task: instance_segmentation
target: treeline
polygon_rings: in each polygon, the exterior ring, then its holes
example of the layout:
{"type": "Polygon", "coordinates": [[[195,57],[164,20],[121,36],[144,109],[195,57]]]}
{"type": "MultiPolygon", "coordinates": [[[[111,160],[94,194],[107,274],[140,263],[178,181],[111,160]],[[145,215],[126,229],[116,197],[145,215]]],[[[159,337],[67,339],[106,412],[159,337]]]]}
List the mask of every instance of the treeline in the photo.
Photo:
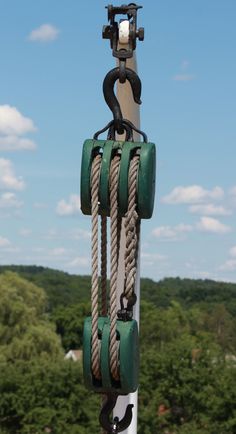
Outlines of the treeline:
{"type": "MultiPolygon", "coordinates": [[[[141,279],[141,299],[150,302],[160,308],[165,308],[169,307],[172,301],[178,301],[184,308],[188,308],[196,304],[205,308],[209,308],[216,304],[224,304],[227,310],[234,316],[236,316],[236,283],[218,282],[206,279],[204,280],[182,279],[178,278],[166,278],[158,282],[144,278],[141,279]]],[[[50,312],[60,305],[66,306],[90,300],[90,276],[71,275],[65,272],[38,266],[0,266],[0,274],[6,271],[12,271],[30,281],[45,290],[48,298],[48,308],[50,312]]]]}
{"type": "MultiPolygon", "coordinates": [[[[235,309],[236,285],[207,281],[176,278],[155,282],[148,279],[141,279],[142,294],[140,335],[141,353],[138,434],[236,434],[236,318],[235,309]]],[[[77,349],[82,347],[82,333],[84,316],[89,315],[90,277],[72,276],[65,273],[40,267],[1,267],[0,272],[0,434],[42,434],[46,432],[58,434],[85,434],[98,431],[99,397],[83,388],[82,364],[64,360],[65,352],[72,348],[77,349]]]]}

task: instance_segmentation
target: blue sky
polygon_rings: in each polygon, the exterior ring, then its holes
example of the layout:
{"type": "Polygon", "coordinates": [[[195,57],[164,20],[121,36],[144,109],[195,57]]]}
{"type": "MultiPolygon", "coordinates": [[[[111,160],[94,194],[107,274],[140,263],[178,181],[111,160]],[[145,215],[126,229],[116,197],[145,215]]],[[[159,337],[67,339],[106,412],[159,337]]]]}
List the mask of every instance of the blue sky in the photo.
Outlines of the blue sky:
{"type": "MultiPolygon", "coordinates": [[[[112,117],[102,97],[102,82],[106,73],[115,64],[107,41],[101,38],[102,25],[107,23],[106,1],[66,2],[55,0],[35,2],[28,0],[1,2],[0,35],[1,68],[0,93],[0,264],[29,264],[44,265],[73,273],[90,274],[90,218],[82,215],[79,209],[79,183],[82,142],[107,123],[112,117]]],[[[138,44],[137,52],[139,72],[143,85],[141,114],[142,128],[148,135],[149,140],[156,143],[158,156],[156,205],[153,219],[142,222],[141,275],[157,280],[167,276],[174,276],[236,281],[236,181],[235,177],[236,143],[235,115],[236,111],[236,64],[235,51],[236,29],[235,25],[236,5],[235,0],[179,0],[143,0],[143,9],[139,13],[139,24],[145,27],[145,41],[138,44]]]]}

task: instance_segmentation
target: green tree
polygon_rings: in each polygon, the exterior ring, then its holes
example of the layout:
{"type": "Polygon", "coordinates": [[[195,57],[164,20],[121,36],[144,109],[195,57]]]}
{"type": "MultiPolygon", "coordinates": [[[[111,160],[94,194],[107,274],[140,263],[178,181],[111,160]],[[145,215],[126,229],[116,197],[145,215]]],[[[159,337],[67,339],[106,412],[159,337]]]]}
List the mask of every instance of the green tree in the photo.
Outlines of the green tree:
{"type": "Polygon", "coordinates": [[[88,434],[92,432],[99,432],[98,416],[99,408],[99,398],[85,389],[83,385],[81,364],[68,361],[53,361],[48,359],[42,360],[40,365],[36,359],[32,362],[17,362],[14,364],[5,364],[1,366],[0,387],[0,427],[9,434],[41,434],[45,433],[45,428],[56,434],[88,434]]]}
{"type": "Polygon", "coordinates": [[[20,359],[29,360],[35,357],[49,355],[56,357],[62,357],[62,352],[60,338],[56,335],[53,324],[50,323],[45,313],[47,299],[44,290],[11,272],[6,272],[0,276],[0,348],[1,360],[11,360],[20,359]]]}
{"type": "Polygon", "coordinates": [[[85,317],[89,315],[90,309],[90,303],[82,303],[64,307],[60,307],[56,309],[52,316],[52,320],[56,323],[56,329],[57,333],[61,336],[62,340],[62,344],[65,350],[81,348],[82,346],[83,326],[85,317]]]}
{"type": "Polygon", "coordinates": [[[225,351],[236,351],[236,331],[235,322],[231,314],[229,313],[224,304],[220,303],[222,304],[217,304],[212,308],[210,312],[206,313],[205,318],[205,329],[213,333],[216,337],[217,341],[225,351]]]}

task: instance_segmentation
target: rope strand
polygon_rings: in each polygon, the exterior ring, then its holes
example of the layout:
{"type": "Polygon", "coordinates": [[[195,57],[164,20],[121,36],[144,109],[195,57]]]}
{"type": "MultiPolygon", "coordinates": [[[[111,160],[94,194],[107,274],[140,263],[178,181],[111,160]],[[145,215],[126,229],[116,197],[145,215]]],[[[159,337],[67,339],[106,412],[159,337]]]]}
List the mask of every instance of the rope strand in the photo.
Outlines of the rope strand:
{"type": "Polygon", "coordinates": [[[129,188],[128,205],[128,209],[125,218],[126,247],[125,254],[125,274],[124,295],[127,300],[131,297],[134,291],[134,288],[136,277],[137,254],[139,241],[140,225],[140,220],[136,208],[137,180],[139,165],[139,156],[135,155],[130,164],[129,173],[129,188]]]}
{"type": "Polygon", "coordinates": [[[101,216],[101,312],[102,316],[106,316],[107,314],[107,217],[105,216],[101,216]]]}
{"type": "Polygon", "coordinates": [[[91,355],[92,372],[94,376],[99,380],[101,376],[100,371],[100,362],[98,334],[98,307],[99,287],[98,264],[98,220],[99,202],[98,198],[99,188],[99,184],[101,161],[101,155],[97,155],[93,161],[92,165],[91,182],[92,187],[91,190],[92,223],[92,250],[91,254],[92,258],[92,270],[91,293],[91,300],[92,332],[91,355]]]}
{"type": "Polygon", "coordinates": [[[110,249],[111,247],[110,256],[111,267],[110,274],[110,348],[109,346],[110,354],[110,367],[112,375],[115,380],[119,380],[118,364],[117,357],[116,323],[117,317],[117,286],[118,264],[118,243],[119,237],[117,229],[118,229],[117,218],[118,220],[118,181],[119,177],[120,157],[118,154],[113,159],[111,163],[110,172],[110,232],[111,242],[110,249]]]}

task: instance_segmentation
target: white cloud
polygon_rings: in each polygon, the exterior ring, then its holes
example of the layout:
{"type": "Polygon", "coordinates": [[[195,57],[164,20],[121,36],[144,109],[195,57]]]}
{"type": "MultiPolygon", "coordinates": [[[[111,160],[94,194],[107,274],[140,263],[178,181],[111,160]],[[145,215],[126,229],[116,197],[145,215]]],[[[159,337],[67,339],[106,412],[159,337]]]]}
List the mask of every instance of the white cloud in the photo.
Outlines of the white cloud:
{"type": "Polygon", "coordinates": [[[0,150],[3,151],[29,150],[33,150],[36,148],[36,144],[31,140],[27,138],[21,136],[28,133],[33,132],[37,129],[36,128],[33,122],[30,118],[26,117],[19,112],[16,107],[11,106],[7,105],[0,105],[0,150]]]}
{"type": "Polygon", "coordinates": [[[164,260],[168,257],[165,255],[158,254],[154,253],[149,253],[141,252],[141,258],[145,260],[164,260]]]}
{"type": "Polygon", "coordinates": [[[35,42],[33,41],[44,42],[48,42],[56,40],[59,34],[59,30],[54,26],[50,24],[42,24],[42,25],[35,29],[31,31],[30,35],[29,36],[29,40],[35,42]]]}
{"type": "Polygon", "coordinates": [[[231,188],[229,192],[231,194],[229,195],[236,196],[236,186],[235,186],[231,188]]]}
{"type": "Polygon", "coordinates": [[[22,138],[15,136],[6,136],[4,137],[0,136],[0,150],[3,151],[9,151],[28,150],[35,150],[37,146],[36,145],[32,140],[26,138],[22,138]]]}
{"type": "Polygon", "coordinates": [[[207,190],[198,185],[186,186],[188,187],[179,186],[174,188],[169,194],[162,198],[162,202],[169,204],[183,204],[200,203],[210,198],[213,199],[219,199],[223,197],[224,193],[223,189],[219,187],[215,187],[215,188],[211,190],[207,190]]]}
{"type": "Polygon", "coordinates": [[[213,204],[196,204],[198,205],[193,205],[189,207],[189,211],[194,214],[211,215],[219,215],[223,216],[230,215],[233,213],[231,211],[227,209],[222,206],[217,206],[213,204]]]}
{"type": "Polygon", "coordinates": [[[66,249],[62,247],[57,247],[59,248],[55,248],[49,251],[49,255],[56,256],[61,256],[66,254],[66,249]]]}
{"type": "Polygon", "coordinates": [[[232,271],[236,270],[236,259],[229,259],[231,260],[227,260],[221,267],[220,265],[220,270],[225,271],[232,271]]]}
{"type": "Polygon", "coordinates": [[[176,231],[180,233],[187,232],[191,232],[193,228],[192,227],[191,225],[180,223],[182,224],[180,224],[176,226],[175,227],[176,231]]]}
{"type": "Polygon", "coordinates": [[[155,228],[152,232],[153,235],[158,238],[172,238],[176,236],[176,232],[175,232],[174,228],[173,228],[169,226],[162,226],[155,228]]]}
{"type": "MultiPolygon", "coordinates": [[[[91,237],[91,232],[88,230],[80,228],[68,228],[68,230],[64,230],[63,232],[57,228],[50,228],[43,236],[43,238],[51,240],[56,240],[64,243],[66,241],[64,240],[82,241],[90,241],[91,237]]],[[[84,242],[84,246],[89,245],[89,242],[85,243],[84,242]]]]}
{"type": "Polygon", "coordinates": [[[175,81],[181,81],[185,82],[194,80],[197,77],[193,74],[178,74],[173,77],[174,82],[175,81]]]}
{"type": "Polygon", "coordinates": [[[57,214],[61,216],[71,216],[80,213],[80,198],[79,196],[75,194],[71,194],[68,201],[67,201],[63,199],[58,202],[56,210],[57,214]]]}
{"type": "Polygon", "coordinates": [[[180,238],[184,233],[188,233],[192,231],[193,229],[191,225],[181,224],[172,227],[170,226],[162,226],[155,228],[152,232],[153,236],[157,238],[173,240],[176,240],[180,238]]]}
{"type": "Polygon", "coordinates": [[[236,246],[233,246],[230,250],[230,256],[235,257],[236,257],[236,246]]]}
{"type": "Polygon", "coordinates": [[[23,202],[18,200],[15,194],[11,192],[7,192],[0,195],[0,209],[13,208],[20,208],[23,204],[23,202]]]}
{"type": "Polygon", "coordinates": [[[14,170],[13,165],[10,160],[0,158],[0,190],[4,189],[19,190],[23,190],[25,186],[25,184],[22,178],[23,177],[16,177],[14,170]]]}
{"type": "Polygon", "coordinates": [[[197,77],[195,75],[188,72],[189,67],[190,63],[189,61],[185,59],[181,62],[180,69],[181,72],[172,77],[173,80],[176,81],[182,81],[184,82],[193,80],[197,77]]]}
{"type": "Polygon", "coordinates": [[[28,228],[22,228],[19,232],[19,234],[23,237],[27,238],[32,234],[32,230],[28,228]]]}
{"type": "Polygon", "coordinates": [[[35,131],[36,129],[32,120],[24,116],[14,107],[7,105],[0,105],[0,134],[10,136],[20,136],[26,133],[35,131]]]}
{"type": "Polygon", "coordinates": [[[90,258],[86,257],[77,257],[67,264],[67,267],[71,268],[88,267],[89,267],[91,262],[90,258]]]}
{"type": "Polygon", "coordinates": [[[161,261],[165,261],[167,258],[167,256],[165,255],[157,254],[153,253],[149,253],[141,252],[142,266],[151,266],[155,265],[161,261]]]}
{"type": "Polygon", "coordinates": [[[0,237],[0,248],[4,248],[10,246],[11,243],[10,242],[8,239],[1,236],[0,237]]]}
{"type": "Polygon", "coordinates": [[[227,233],[231,231],[231,228],[228,226],[222,223],[218,220],[214,218],[203,216],[205,217],[201,217],[200,221],[197,225],[197,227],[200,231],[207,232],[222,234],[223,234],[227,233]]]}
{"type": "Polygon", "coordinates": [[[191,232],[196,229],[205,232],[209,232],[214,233],[223,234],[227,233],[231,231],[230,227],[222,223],[216,219],[211,217],[203,216],[198,223],[194,226],[186,224],[181,224],[174,226],[169,226],[169,225],[157,227],[152,231],[152,235],[157,238],[165,240],[177,241],[183,238],[183,235],[191,232]]]}
{"type": "Polygon", "coordinates": [[[225,271],[232,271],[236,270],[236,246],[234,246],[230,249],[229,253],[232,258],[233,259],[228,259],[222,266],[221,264],[220,270],[225,271]]]}
{"type": "Polygon", "coordinates": [[[76,240],[89,240],[91,237],[91,232],[88,230],[77,228],[73,230],[70,235],[71,235],[72,238],[76,240]]]}

